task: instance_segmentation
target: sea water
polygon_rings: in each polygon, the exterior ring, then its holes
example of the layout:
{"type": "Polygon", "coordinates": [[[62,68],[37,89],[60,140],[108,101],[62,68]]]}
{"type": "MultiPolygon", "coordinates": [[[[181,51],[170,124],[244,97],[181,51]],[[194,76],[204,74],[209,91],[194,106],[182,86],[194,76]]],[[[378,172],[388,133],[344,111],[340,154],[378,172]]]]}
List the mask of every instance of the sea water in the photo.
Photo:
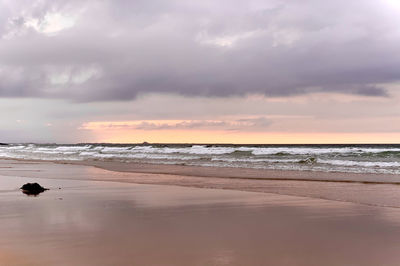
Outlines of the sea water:
{"type": "Polygon", "coordinates": [[[92,160],[145,163],[187,165],[198,166],[231,167],[264,169],[301,170],[335,172],[369,173],[400,174],[400,144],[387,144],[375,145],[371,144],[357,145],[235,145],[221,144],[203,145],[181,144],[77,144],[70,145],[49,144],[11,144],[4,146],[0,146],[0,158],[4,159],[51,160],[79,161],[92,160]]]}

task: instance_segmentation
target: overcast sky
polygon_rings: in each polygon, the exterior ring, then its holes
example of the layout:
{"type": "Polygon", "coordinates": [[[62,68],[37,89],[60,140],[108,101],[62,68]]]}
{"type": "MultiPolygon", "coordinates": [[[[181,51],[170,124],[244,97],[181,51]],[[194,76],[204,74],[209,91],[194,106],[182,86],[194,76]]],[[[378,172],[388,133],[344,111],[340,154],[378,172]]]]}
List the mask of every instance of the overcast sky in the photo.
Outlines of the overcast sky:
{"type": "Polygon", "coordinates": [[[186,1],[174,0],[101,1],[15,0],[0,0],[0,142],[83,142],[87,141],[138,142],[146,141],[165,142],[309,142],[318,136],[320,142],[400,142],[400,2],[395,0],[322,1],[318,0],[219,0],[186,1]]]}

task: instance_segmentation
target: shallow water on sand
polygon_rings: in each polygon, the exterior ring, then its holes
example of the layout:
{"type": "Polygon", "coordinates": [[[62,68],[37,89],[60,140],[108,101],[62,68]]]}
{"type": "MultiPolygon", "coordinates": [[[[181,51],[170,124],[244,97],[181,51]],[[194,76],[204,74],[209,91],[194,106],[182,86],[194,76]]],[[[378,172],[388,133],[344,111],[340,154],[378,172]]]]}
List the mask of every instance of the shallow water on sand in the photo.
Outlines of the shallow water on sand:
{"type": "Polygon", "coordinates": [[[262,193],[255,193],[213,189],[186,188],[173,186],[143,185],[114,182],[12,177],[0,176],[0,223],[0,261],[9,265],[296,265],[397,265],[400,260],[400,211],[392,208],[372,207],[349,203],[262,193]],[[22,183],[36,181],[51,189],[34,198],[23,194],[18,189],[22,183]]]}

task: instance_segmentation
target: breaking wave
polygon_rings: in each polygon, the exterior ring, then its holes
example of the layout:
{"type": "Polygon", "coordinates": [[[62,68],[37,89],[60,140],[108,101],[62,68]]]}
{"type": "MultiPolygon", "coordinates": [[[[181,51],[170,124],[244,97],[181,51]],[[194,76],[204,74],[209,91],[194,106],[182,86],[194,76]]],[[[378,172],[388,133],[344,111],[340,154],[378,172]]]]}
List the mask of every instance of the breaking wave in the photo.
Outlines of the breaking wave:
{"type": "Polygon", "coordinates": [[[80,161],[89,160],[94,160],[147,163],[180,164],[204,166],[273,169],[299,170],[371,173],[400,174],[400,145],[196,145],[174,144],[85,144],[67,145],[45,144],[12,144],[0,147],[0,158],[9,159],[80,161]]]}

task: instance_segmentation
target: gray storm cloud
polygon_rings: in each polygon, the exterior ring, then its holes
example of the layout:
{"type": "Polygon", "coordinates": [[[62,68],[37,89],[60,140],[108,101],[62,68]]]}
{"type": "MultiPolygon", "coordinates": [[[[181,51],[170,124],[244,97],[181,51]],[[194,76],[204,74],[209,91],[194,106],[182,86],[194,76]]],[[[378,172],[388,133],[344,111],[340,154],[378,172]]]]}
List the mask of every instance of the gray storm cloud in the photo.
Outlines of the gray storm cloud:
{"type": "Polygon", "coordinates": [[[31,97],[68,99],[76,101],[130,100],[143,93],[169,93],[193,96],[226,96],[250,94],[264,94],[268,96],[282,96],[315,92],[335,92],[375,96],[388,96],[383,84],[400,81],[400,56],[398,49],[400,42],[400,5],[396,6],[390,0],[321,1],[317,0],[271,1],[248,0],[244,1],[161,1],[49,1],[0,1],[0,97],[31,97]]]}

